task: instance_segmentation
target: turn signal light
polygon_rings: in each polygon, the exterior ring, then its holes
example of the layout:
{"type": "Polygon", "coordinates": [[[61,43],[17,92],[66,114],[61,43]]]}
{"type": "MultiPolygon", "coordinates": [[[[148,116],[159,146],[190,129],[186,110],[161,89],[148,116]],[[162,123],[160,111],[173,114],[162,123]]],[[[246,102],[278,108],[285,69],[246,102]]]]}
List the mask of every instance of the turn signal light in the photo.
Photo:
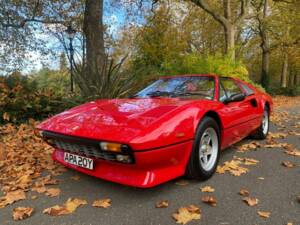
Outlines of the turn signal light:
{"type": "Polygon", "coordinates": [[[118,143],[102,142],[100,144],[101,149],[107,151],[117,152],[121,152],[122,151],[121,146],[122,148],[122,145],[118,143]]]}

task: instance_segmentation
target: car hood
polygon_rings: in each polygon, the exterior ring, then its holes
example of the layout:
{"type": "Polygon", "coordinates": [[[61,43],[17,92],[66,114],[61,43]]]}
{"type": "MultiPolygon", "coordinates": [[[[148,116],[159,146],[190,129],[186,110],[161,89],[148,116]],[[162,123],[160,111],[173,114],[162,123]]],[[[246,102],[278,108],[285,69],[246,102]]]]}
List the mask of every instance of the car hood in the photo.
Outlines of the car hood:
{"type": "Polygon", "coordinates": [[[147,98],[143,99],[123,99],[103,100],[93,101],[76,107],[61,113],[41,123],[38,127],[38,129],[54,132],[67,135],[83,137],[100,140],[113,141],[124,143],[129,143],[133,138],[137,137],[139,133],[147,128],[168,113],[183,105],[188,104],[189,100],[182,100],[175,98],[147,98]]]}

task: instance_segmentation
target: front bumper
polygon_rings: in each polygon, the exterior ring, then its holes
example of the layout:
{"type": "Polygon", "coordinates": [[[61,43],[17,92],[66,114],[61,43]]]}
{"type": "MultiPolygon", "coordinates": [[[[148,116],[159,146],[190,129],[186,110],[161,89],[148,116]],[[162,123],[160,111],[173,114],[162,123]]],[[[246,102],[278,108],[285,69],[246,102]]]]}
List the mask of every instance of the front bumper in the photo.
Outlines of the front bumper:
{"type": "Polygon", "coordinates": [[[184,175],[186,166],[191,153],[193,141],[191,140],[185,142],[157,149],[145,151],[139,151],[133,152],[135,161],[135,164],[123,164],[101,159],[94,159],[94,169],[90,170],[64,162],[64,151],[56,149],[53,154],[53,159],[67,167],[71,168],[83,173],[106,180],[126,185],[143,188],[147,188],[155,186],[180,176],[184,175]]]}

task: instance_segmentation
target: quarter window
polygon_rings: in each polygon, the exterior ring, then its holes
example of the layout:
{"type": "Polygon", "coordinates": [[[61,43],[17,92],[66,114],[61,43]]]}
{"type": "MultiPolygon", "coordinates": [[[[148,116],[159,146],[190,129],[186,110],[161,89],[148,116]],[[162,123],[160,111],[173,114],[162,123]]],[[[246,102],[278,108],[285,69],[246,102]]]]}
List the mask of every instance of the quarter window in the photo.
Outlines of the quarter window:
{"type": "Polygon", "coordinates": [[[242,83],[241,84],[241,85],[244,91],[247,96],[254,94],[254,91],[248,86],[242,83]]]}
{"type": "Polygon", "coordinates": [[[233,80],[229,78],[220,78],[220,87],[223,87],[221,88],[220,89],[220,95],[219,99],[220,101],[224,101],[227,98],[229,98],[234,95],[243,93],[239,87],[234,80],[233,80]],[[225,94],[226,95],[222,94],[222,88],[224,92],[225,90],[225,94]],[[226,96],[226,97],[223,96],[227,95],[226,96]]]}

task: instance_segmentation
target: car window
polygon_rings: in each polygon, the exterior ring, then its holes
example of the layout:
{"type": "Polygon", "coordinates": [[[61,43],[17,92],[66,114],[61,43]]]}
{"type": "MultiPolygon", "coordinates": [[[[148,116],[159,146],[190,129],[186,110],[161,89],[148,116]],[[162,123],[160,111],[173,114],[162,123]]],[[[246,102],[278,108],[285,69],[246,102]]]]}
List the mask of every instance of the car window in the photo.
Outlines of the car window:
{"type": "Polygon", "coordinates": [[[239,87],[234,80],[233,80],[229,78],[221,78],[220,81],[221,85],[225,90],[226,94],[228,98],[234,95],[238,94],[243,93],[239,87]]]}
{"type": "Polygon", "coordinates": [[[227,97],[226,94],[226,93],[222,85],[220,85],[219,92],[219,101],[221,101],[221,102],[225,101],[227,97]]]}
{"type": "Polygon", "coordinates": [[[240,83],[240,84],[244,91],[247,96],[254,94],[254,91],[248,86],[246,84],[240,83]]]}

